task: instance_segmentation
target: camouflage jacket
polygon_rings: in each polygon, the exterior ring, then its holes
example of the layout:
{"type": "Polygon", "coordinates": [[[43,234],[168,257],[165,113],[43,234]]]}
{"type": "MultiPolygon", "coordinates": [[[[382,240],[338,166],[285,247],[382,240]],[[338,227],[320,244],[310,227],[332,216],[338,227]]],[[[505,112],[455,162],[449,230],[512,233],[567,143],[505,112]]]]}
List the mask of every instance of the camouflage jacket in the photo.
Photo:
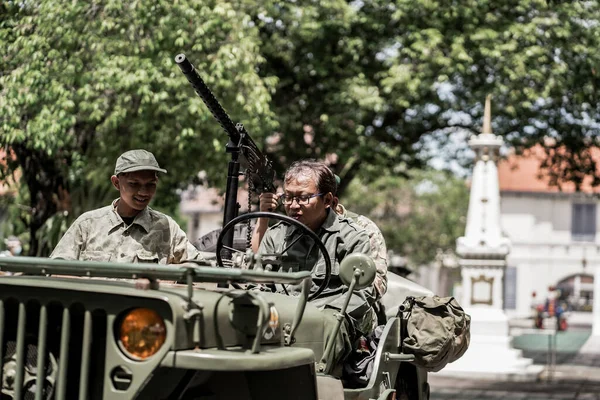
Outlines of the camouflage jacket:
{"type": "Polygon", "coordinates": [[[50,257],[71,260],[123,262],[141,263],[143,262],[164,264],[179,263],[185,260],[198,258],[200,254],[188,240],[186,235],[172,218],[166,215],[147,207],[137,215],[131,225],[127,226],[116,210],[117,199],[111,205],[84,213],[73,223],[59,242],[50,257]]]}
{"type": "MultiPolygon", "coordinates": [[[[332,264],[331,278],[327,287],[318,298],[311,302],[318,307],[323,306],[341,309],[347,289],[339,277],[339,263],[346,255],[358,252],[371,255],[371,248],[368,233],[351,220],[340,216],[333,212],[329,212],[327,218],[317,233],[325,245],[332,264]]],[[[282,255],[282,261],[286,271],[290,268],[295,271],[300,270],[313,270],[313,292],[324,276],[325,266],[324,256],[308,235],[304,235],[282,255]]],[[[258,253],[262,255],[279,253],[302,234],[298,228],[281,223],[277,223],[268,229],[261,242],[258,253]]],[[[371,307],[376,299],[375,289],[372,287],[355,292],[350,301],[347,312],[353,319],[359,320],[372,311],[371,307]]],[[[295,287],[291,291],[299,290],[295,287]]]]}
{"type": "Polygon", "coordinates": [[[387,292],[387,271],[388,267],[387,250],[385,240],[378,226],[371,220],[365,216],[349,211],[342,205],[338,204],[336,211],[338,214],[355,222],[361,227],[366,230],[369,236],[371,250],[370,255],[373,259],[377,268],[377,275],[374,284],[377,289],[379,298],[380,298],[387,292]]]}

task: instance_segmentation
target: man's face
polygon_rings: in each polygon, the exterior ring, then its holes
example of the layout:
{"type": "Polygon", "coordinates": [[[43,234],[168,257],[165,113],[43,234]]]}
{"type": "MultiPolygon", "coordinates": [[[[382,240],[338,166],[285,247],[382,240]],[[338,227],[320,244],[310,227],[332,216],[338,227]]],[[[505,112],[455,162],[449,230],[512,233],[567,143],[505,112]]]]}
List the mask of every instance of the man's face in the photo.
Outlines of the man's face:
{"type": "MultiPolygon", "coordinates": [[[[317,231],[327,217],[327,209],[331,204],[332,196],[329,192],[328,194],[313,197],[308,200],[308,204],[298,204],[297,198],[290,204],[284,204],[287,215],[301,222],[314,231],[317,231]]],[[[289,198],[293,196],[296,197],[309,196],[319,193],[315,182],[312,177],[302,175],[291,179],[285,183],[285,195],[289,198]]]]}
{"type": "Polygon", "coordinates": [[[158,179],[155,171],[144,170],[121,174],[118,176],[112,176],[111,180],[114,186],[119,190],[120,196],[120,201],[119,208],[127,214],[131,212],[141,211],[147,206],[152,199],[156,191],[158,179]]]}

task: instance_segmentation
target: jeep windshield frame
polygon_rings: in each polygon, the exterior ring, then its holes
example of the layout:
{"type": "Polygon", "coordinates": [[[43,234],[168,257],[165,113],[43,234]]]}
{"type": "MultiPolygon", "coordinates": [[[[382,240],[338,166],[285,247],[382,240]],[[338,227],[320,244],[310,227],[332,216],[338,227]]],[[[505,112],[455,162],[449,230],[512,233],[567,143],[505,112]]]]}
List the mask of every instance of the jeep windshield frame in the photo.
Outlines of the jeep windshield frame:
{"type": "MultiPolygon", "coordinates": [[[[164,265],[83,261],[44,258],[36,257],[0,257],[0,271],[7,272],[17,272],[29,275],[54,275],[84,277],[92,277],[130,279],[147,279],[153,281],[160,279],[187,283],[191,280],[195,282],[232,283],[297,284],[311,277],[311,271],[285,272],[270,271],[262,269],[256,270],[229,268],[220,268],[216,266],[209,266],[199,265],[193,261],[177,264],[164,265]]],[[[204,263],[207,261],[198,261],[204,263]]]]}

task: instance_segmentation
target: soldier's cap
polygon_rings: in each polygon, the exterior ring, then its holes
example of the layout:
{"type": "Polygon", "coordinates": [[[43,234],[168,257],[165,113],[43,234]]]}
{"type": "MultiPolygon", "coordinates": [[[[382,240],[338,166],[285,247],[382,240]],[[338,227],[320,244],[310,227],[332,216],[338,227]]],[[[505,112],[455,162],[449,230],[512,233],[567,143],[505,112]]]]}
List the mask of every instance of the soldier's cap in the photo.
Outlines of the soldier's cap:
{"type": "Polygon", "coordinates": [[[167,173],[167,170],[161,168],[152,153],[142,149],[137,149],[135,150],[131,150],[124,153],[117,159],[114,174],[118,175],[122,173],[146,170],[156,171],[158,172],[167,173]]]}

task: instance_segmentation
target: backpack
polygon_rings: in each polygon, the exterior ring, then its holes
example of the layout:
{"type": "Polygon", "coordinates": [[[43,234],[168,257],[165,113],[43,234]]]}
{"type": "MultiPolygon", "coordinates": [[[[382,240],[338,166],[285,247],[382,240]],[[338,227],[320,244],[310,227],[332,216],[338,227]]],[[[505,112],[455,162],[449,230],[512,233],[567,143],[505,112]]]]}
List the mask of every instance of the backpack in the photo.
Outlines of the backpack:
{"type": "Polygon", "coordinates": [[[423,296],[419,297],[413,297],[409,296],[399,308],[399,315],[401,319],[402,339],[402,353],[412,354],[416,357],[412,363],[421,367],[430,372],[438,372],[449,363],[457,360],[463,355],[469,346],[470,338],[470,327],[471,317],[463,310],[454,297],[423,296]]]}

